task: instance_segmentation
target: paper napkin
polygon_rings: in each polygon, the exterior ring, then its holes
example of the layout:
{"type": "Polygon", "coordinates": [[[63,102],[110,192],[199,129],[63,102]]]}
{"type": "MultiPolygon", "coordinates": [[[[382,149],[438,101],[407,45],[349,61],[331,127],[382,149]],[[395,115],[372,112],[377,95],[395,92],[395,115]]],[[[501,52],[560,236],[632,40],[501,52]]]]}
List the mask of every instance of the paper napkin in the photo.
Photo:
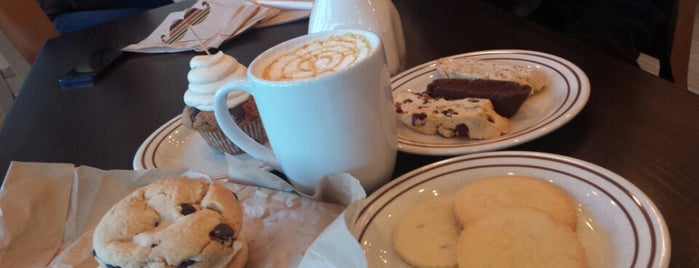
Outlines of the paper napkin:
{"type": "Polygon", "coordinates": [[[236,156],[225,154],[228,166],[228,176],[225,180],[235,183],[281,191],[290,192],[295,192],[301,196],[311,199],[347,206],[354,201],[362,199],[366,197],[366,193],[358,179],[347,173],[341,173],[331,174],[324,177],[317,183],[317,189],[313,196],[308,195],[295,189],[293,185],[272,172],[272,168],[258,160],[253,158],[236,156]]]}
{"type": "Polygon", "coordinates": [[[171,13],[166,18],[148,37],[138,43],[127,46],[122,50],[132,52],[155,53],[177,52],[190,50],[201,51],[207,48],[216,48],[225,41],[257,25],[264,26],[269,26],[308,17],[310,12],[300,12],[296,10],[286,10],[263,6],[243,0],[200,0],[186,10],[171,13]]]}
{"type": "Polygon", "coordinates": [[[364,255],[363,249],[357,240],[350,231],[348,226],[351,226],[351,221],[356,215],[362,204],[361,200],[355,200],[332,222],[331,222],[311,244],[306,251],[299,264],[299,268],[323,267],[330,268],[364,268],[368,267],[368,263],[364,255]]]}
{"type": "Polygon", "coordinates": [[[353,221],[362,205],[362,200],[366,199],[366,193],[358,179],[347,173],[339,173],[326,176],[318,182],[316,191],[313,196],[309,196],[294,189],[293,185],[272,173],[270,168],[260,161],[253,158],[241,158],[226,154],[229,171],[229,177],[225,180],[235,183],[272,189],[287,192],[292,191],[308,199],[342,205],[348,207],[329,224],[313,241],[300,260],[298,268],[324,267],[333,268],[337,267],[366,268],[368,265],[361,246],[348,228],[353,221]]]}
{"type": "MultiPolygon", "coordinates": [[[[0,267],[34,267],[93,268],[98,266],[91,254],[93,230],[101,218],[111,206],[138,188],[157,180],[178,177],[208,177],[204,174],[181,168],[177,169],[119,170],[103,170],[85,166],[76,167],[71,164],[12,162],[0,192],[0,267]]],[[[245,212],[243,232],[248,239],[250,251],[246,267],[297,267],[312,242],[343,210],[345,206],[301,197],[294,193],[279,191],[217,180],[221,184],[237,194],[245,212]]]]}

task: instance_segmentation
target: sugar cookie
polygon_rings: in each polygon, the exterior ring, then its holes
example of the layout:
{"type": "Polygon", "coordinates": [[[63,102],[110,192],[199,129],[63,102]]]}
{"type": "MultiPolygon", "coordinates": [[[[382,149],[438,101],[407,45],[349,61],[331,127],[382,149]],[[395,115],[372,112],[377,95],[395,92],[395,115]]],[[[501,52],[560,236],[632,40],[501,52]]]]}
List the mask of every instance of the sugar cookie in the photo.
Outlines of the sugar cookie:
{"type": "Polygon", "coordinates": [[[502,210],[517,207],[527,207],[536,209],[544,212],[552,218],[554,222],[563,226],[570,230],[575,230],[577,220],[575,200],[561,188],[550,182],[540,179],[522,176],[497,176],[476,180],[459,189],[454,205],[456,216],[462,226],[466,226],[471,222],[491,214],[502,214],[502,210]]]}
{"type": "Polygon", "coordinates": [[[461,230],[456,221],[453,210],[453,196],[443,196],[434,198],[419,204],[408,211],[401,219],[393,233],[393,242],[394,248],[400,257],[406,262],[415,267],[456,267],[456,244],[461,230]]]}
{"type": "Polygon", "coordinates": [[[469,223],[461,234],[457,246],[458,267],[508,267],[536,268],[547,267],[565,267],[569,268],[582,267],[587,267],[584,250],[574,232],[556,223],[543,212],[529,208],[509,208],[500,210],[501,213],[493,214],[469,223]]]}

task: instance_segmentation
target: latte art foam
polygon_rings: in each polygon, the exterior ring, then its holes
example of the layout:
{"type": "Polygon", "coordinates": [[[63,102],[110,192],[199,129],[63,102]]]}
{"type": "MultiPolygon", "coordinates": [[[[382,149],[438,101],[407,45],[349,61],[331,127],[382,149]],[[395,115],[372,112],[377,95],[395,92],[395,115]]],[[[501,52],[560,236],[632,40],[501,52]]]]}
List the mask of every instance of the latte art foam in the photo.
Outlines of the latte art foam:
{"type": "Polygon", "coordinates": [[[368,39],[362,35],[351,33],[341,35],[337,35],[311,41],[280,55],[269,63],[265,68],[263,72],[262,77],[267,80],[281,81],[286,80],[297,80],[315,77],[347,68],[368,55],[372,48],[368,39]]]}

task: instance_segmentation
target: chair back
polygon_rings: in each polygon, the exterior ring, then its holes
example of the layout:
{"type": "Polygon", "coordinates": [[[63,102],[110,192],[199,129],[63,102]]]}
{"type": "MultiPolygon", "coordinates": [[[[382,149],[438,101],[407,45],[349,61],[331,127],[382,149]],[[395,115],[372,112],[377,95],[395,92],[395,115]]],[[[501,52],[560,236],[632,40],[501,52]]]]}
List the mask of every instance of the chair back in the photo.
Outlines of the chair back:
{"type": "Polygon", "coordinates": [[[51,38],[59,36],[58,32],[35,0],[6,0],[0,2],[0,30],[28,63],[32,64],[40,52],[45,42],[51,38]]]}
{"type": "Polygon", "coordinates": [[[677,0],[671,2],[667,19],[665,24],[660,27],[656,33],[651,46],[643,52],[658,59],[660,63],[660,67],[659,76],[671,81],[682,87],[687,88],[688,82],[689,61],[690,57],[694,23],[697,7],[698,0],[677,0]]]}

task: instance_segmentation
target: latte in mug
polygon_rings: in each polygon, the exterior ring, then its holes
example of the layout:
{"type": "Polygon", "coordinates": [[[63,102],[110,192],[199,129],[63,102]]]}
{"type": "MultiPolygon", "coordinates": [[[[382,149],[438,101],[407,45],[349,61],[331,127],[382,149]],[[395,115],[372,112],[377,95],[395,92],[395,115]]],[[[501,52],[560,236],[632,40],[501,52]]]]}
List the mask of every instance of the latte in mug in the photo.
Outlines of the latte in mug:
{"type": "Polygon", "coordinates": [[[346,33],[341,35],[336,35],[314,40],[282,53],[277,56],[265,67],[262,76],[263,79],[275,81],[284,81],[306,79],[348,68],[358,61],[367,56],[372,50],[371,44],[367,38],[361,35],[354,33],[346,33]]]}
{"type": "Polygon", "coordinates": [[[397,140],[389,71],[380,37],[372,32],[355,29],[344,29],[308,34],[280,43],[257,56],[250,64],[246,78],[232,80],[223,85],[216,93],[214,109],[217,121],[228,138],[251,156],[284,173],[296,190],[313,195],[319,182],[328,175],[347,173],[357,179],[367,192],[371,192],[390,180],[397,154],[397,140]],[[259,144],[240,129],[227,113],[225,101],[229,92],[243,90],[254,96],[271,148],[259,144]]]}

